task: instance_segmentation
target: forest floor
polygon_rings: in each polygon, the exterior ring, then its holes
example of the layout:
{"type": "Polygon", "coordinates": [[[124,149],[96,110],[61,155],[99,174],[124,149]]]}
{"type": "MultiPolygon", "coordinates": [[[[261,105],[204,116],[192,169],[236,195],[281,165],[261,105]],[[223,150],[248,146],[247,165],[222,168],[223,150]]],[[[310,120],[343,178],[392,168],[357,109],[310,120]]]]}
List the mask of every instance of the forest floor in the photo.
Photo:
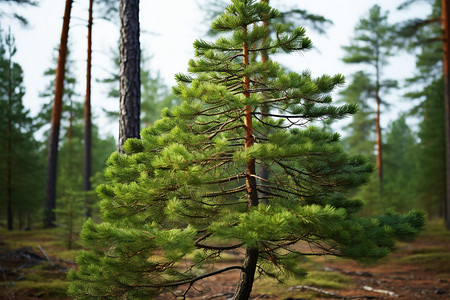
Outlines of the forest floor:
{"type": "MultiPolygon", "coordinates": [[[[251,299],[278,299],[282,300],[319,299],[450,299],[450,232],[444,230],[443,221],[435,221],[427,223],[427,229],[412,243],[399,243],[397,252],[375,265],[365,266],[353,262],[332,258],[318,258],[306,261],[305,266],[310,272],[305,280],[291,280],[282,285],[268,279],[258,279],[255,283],[251,299]]],[[[0,230],[0,299],[68,299],[66,292],[68,284],[66,280],[67,270],[77,267],[74,261],[77,250],[66,250],[54,230],[8,231],[0,230]]],[[[191,300],[210,299],[222,300],[229,299],[234,289],[239,276],[239,271],[230,271],[200,282],[191,288],[186,298],[191,300]]],[[[242,254],[237,256],[225,255],[220,268],[241,262],[242,254]]],[[[160,295],[157,300],[174,299],[174,295],[160,295]]],[[[178,292],[182,294],[184,286],[178,292]]]]}

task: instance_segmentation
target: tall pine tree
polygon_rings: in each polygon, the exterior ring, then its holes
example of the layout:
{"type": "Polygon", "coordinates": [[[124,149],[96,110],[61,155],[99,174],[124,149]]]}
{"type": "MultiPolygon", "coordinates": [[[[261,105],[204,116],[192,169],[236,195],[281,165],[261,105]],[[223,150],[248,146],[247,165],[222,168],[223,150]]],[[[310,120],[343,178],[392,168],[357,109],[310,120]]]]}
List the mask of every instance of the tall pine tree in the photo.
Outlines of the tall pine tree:
{"type": "Polygon", "coordinates": [[[381,106],[383,102],[383,92],[387,92],[390,88],[396,87],[397,83],[392,80],[383,80],[382,75],[382,69],[388,62],[388,58],[393,55],[392,49],[394,45],[392,37],[393,27],[388,22],[388,14],[383,12],[379,5],[375,5],[370,9],[367,17],[361,19],[355,28],[355,36],[352,40],[350,45],[342,48],[347,52],[343,61],[347,63],[365,64],[371,67],[370,75],[373,91],[371,95],[375,101],[376,105],[376,114],[375,118],[376,132],[376,142],[377,154],[376,159],[377,177],[381,185],[383,176],[382,163],[382,137],[380,121],[381,115],[381,106]]]}
{"type": "Polygon", "coordinates": [[[418,105],[415,106],[411,114],[419,118],[420,122],[418,136],[420,140],[415,157],[417,159],[418,169],[414,191],[420,205],[426,212],[429,217],[445,217],[446,183],[446,162],[445,131],[444,95],[443,79],[436,80],[419,92],[407,94],[414,99],[421,99],[418,105]]]}
{"type": "MultiPolygon", "coordinates": [[[[81,101],[81,95],[76,92],[77,88],[77,78],[73,73],[74,67],[74,63],[69,50],[66,60],[66,69],[64,79],[64,89],[62,105],[60,136],[58,147],[59,156],[57,169],[58,173],[56,200],[56,206],[59,214],[66,209],[66,205],[72,205],[69,200],[78,200],[82,198],[83,182],[84,157],[83,152],[85,144],[84,141],[84,117],[83,104],[81,101]]],[[[102,138],[99,134],[97,126],[92,121],[91,128],[91,134],[92,140],[91,149],[93,159],[91,169],[94,175],[98,172],[103,172],[106,159],[110,152],[114,150],[115,144],[113,137],[102,138]]],[[[42,129],[47,129],[51,119],[52,109],[50,100],[48,103],[44,104],[38,117],[42,129]]],[[[55,69],[51,68],[46,71],[44,75],[51,79],[41,97],[51,100],[53,93],[55,69]]],[[[77,212],[82,215],[90,211],[92,204],[92,197],[86,197],[84,209],[77,212]]],[[[48,137],[48,131],[44,131],[44,135],[48,137]]],[[[61,220],[58,220],[58,224],[61,224],[61,220]]]]}
{"type": "Polygon", "coordinates": [[[16,50],[14,39],[10,31],[6,36],[0,30],[0,146],[0,177],[0,200],[2,211],[6,212],[7,229],[12,230],[17,223],[20,227],[30,226],[31,215],[43,207],[38,201],[42,202],[43,192],[41,188],[43,184],[42,180],[43,176],[39,150],[40,146],[33,136],[35,124],[23,104],[23,97],[25,93],[25,88],[23,84],[23,72],[21,66],[13,61],[16,50]],[[14,216],[18,216],[19,222],[14,222],[14,216]]]}
{"type": "Polygon", "coordinates": [[[124,146],[125,154],[115,153],[109,158],[107,175],[111,183],[97,188],[102,201],[103,223],[86,222],[81,236],[90,250],[81,252],[77,259],[79,270],[70,272],[70,294],[80,298],[111,297],[148,298],[183,287],[185,296],[199,280],[232,270],[240,270],[240,276],[233,299],[249,299],[257,267],[261,274],[280,279],[291,276],[303,277],[306,273],[299,264],[304,255],[332,255],[363,261],[373,261],[386,256],[395,246],[395,238],[413,238],[423,225],[423,214],[417,210],[403,216],[390,211],[385,215],[370,219],[359,218],[356,214],[363,202],[346,198],[344,193],[365,183],[372,169],[363,156],[348,156],[339,143],[339,136],[307,125],[320,118],[340,119],[356,111],[355,105],[332,106],[330,93],[345,80],[341,75],[312,78],[309,72],[299,74],[287,71],[274,61],[260,59],[264,51],[271,53],[302,51],[311,48],[311,43],[302,27],[290,31],[282,24],[275,25],[277,39],[267,41],[262,48],[251,48],[268,35],[264,21],[271,21],[280,15],[265,2],[247,0],[232,0],[225,13],[213,22],[212,28],[225,33],[215,43],[199,40],[194,43],[197,59],[189,62],[189,75],[177,75],[178,85],[174,90],[183,100],[181,105],[164,112],[164,118],[142,132],[142,139],[128,139],[124,146]],[[223,251],[242,249],[246,254],[243,262],[229,267],[212,270],[208,267],[218,260],[223,251]],[[259,181],[255,168],[262,164],[271,174],[271,181],[259,181]],[[308,243],[312,249],[301,253],[292,246],[300,242],[308,243]],[[268,205],[260,205],[262,188],[268,205]],[[268,113],[261,119],[263,106],[268,106],[268,113]]]}
{"type": "MultiPolygon", "coordinates": [[[[420,102],[412,109],[411,114],[421,119],[419,134],[420,142],[417,153],[419,168],[417,184],[415,190],[421,204],[430,217],[446,217],[446,226],[450,229],[450,215],[445,211],[450,207],[449,203],[450,199],[448,186],[449,178],[448,173],[450,168],[446,167],[449,163],[446,152],[446,118],[442,61],[443,59],[442,5],[445,1],[439,0],[430,1],[431,7],[431,13],[424,18],[409,19],[397,25],[399,29],[397,33],[402,43],[409,50],[416,53],[416,66],[417,72],[408,80],[409,84],[423,86],[417,91],[408,93],[407,97],[420,102]]],[[[418,0],[404,2],[398,9],[406,9],[418,0]]]]}
{"type": "MultiPolygon", "coordinates": [[[[114,19],[114,15],[118,16],[118,2],[113,2],[106,0],[89,0],[88,21],[87,48],[87,57],[86,80],[86,91],[84,111],[84,120],[85,124],[84,129],[84,158],[83,181],[83,186],[85,191],[88,192],[91,190],[92,162],[92,124],[91,101],[91,82],[92,60],[92,34],[94,14],[94,3],[98,2],[102,16],[107,19],[114,19]]],[[[86,215],[91,215],[88,211],[86,215]]]]}
{"type": "Polygon", "coordinates": [[[141,101],[140,88],[141,84],[140,73],[140,43],[139,38],[140,34],[139,21],[139,0],[120,0],[120,7],[119,11],[121,28],[120,31],[120,111],[119,134],[119,151],[123,153],[123,145],[127,138],[139,138],[140,128],[140,105],[141,101]]]}
{"type": "Polygon", "coordinates": [[[47,228],[54,226],[55,219],[55,215],[53,211],[56,207],[56,195],[57,173],[58,146],[59,142],[60,123],[62,110],[62,100],[64,89],[65,63],[66,61],[68,37],[70,18],[73,0],[66,0],[60,44],[59,49],[59,53],[56,71],[54,100],[53,103],[51,123],[48,152],[46,191],[44,219],[44,226],[47,228]]]}

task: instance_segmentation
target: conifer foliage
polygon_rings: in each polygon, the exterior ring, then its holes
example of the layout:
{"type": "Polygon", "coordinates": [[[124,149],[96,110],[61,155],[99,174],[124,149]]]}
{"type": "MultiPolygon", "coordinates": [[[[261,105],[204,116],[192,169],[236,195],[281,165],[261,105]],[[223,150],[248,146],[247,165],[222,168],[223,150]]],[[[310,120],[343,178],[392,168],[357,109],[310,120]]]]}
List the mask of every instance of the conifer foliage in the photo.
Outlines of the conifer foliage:
{"type": "Polygon", "coordinates": [[[356,111],[355,105],[332,106],[330,93],[345,81],[341,75],[312,78],[309,72],[299,74],[287,71],[273,60],[261,60],[261,53],[266,51],[270,54],[308,50],[312,46],[302,27],[289,32],[283,24],[276,25],[276,39],[270,39],[264,21],[273,19],[280,14],[266,3],[252,0],[232,0],[225,12],[212,23],[213,29],[226,33],[214,43],[199,40],[194,43],[197,58],[189,62],[189,75],[177,74],[178,85],[174,90],[183,100],[180,106],[163,111],[163,118],[141,132],[141,139],[128,139],[124,146],[125,154],[115,153],[110,156],[106,173],[111,183],[98,187],[104,221],[99,225],[90,220],[83,225],[82,238],[89,250],[80,252],[77,260],[79,269],[68,274],[71,281],[69,293],[77,298],[149,298],[165,292],[182,289],[185,294],[202,279],[232,270],[239,270],[241,274],[233,299],[249,299],[256,273],[283,280],[288,276],[302,277],[307,273],[301,266],[302,257],[309,255],[331,255],[369,262],[384,257],[393,249],[396,238],[413,238],[423,225],[423,214],[418,210],[402,216],[390,210],[385,215],[369,219],[359,218],[355,214],[362,206],[362,201],[346,199],[346,192],[365,183],[372,169],[363,156],[348,156],[339,143],[339,136],[322,131],[309,125],[313,120],[342,118],[356,111]],[[245,252],[245,262],[221,269],[213,268],[222,253],[231,250],[245,252]],[[269,179],[262,180],[255,171],[260,164],[270,173],[269,179]],[[301,252],[292,247],[299,242],[311,244],[311,251],[301,252]],[[269,105],[265,118],[261,118],[261,108],[269,105]]]}

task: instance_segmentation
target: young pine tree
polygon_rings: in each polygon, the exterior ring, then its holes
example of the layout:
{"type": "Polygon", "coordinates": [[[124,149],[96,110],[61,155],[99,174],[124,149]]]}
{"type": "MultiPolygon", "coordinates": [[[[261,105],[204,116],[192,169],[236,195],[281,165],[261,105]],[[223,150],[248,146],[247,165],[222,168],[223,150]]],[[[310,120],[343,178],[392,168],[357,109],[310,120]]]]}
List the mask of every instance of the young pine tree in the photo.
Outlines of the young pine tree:
{"type": "Polygon", "coordinates": [[[61,238],[67,248],[67,249],[71,250],[73,248],[75,240],[77,239],[81,226],[85,219],[84,216],[85,200],[84,193],[71,190],[67,190],[64,197],[59,199],[58,207],[54,211],[57,217],[58,223],[57,223],[61,238]]]}
{"type": "Polygon", "coordinates": [[[307,125],[320,118],[340,119],[355,111],[355,105],[331,106],[330,92],[344,81],[341,75],[312,78],[309,72],[299,74],[287,71],[274,61],[260,59],[263,50],[272,53],[302,51],[311,48],[311,43],[302,27],[289,32],[283,24],[277,25],[277,39],[266,41],[263,48],[248,47],[267,37],[267,28],[262,21],[277,18],[279,12],[264,2],[248,0],[233,0],[224,13],[213,22],[212,28],[226,33],[214,43],[199,40],[194,43],[197,59],[189,61],[189,75],[177,75],[178,85],[174,90],[183,100],[181,105],[163,112],[163,118],[142,132],[141,139],[129,139],[124,145],[125,154],[115,153],[110,157],[106,173],[111,183],[99,187],[104,223],[98,224],[89,221],[84,224],[81,238],[90,250],[80,252],[77,261],[80,269],[69,273],[71,295],[80,298],[149,298],[165,292],[182,289],[184,295],[201,280],[227,271],[239,270],[240,276],[233,299],[249,299],[256,272],[282,281],[288,276],[303,277],[306,273],[300,263],[305,255],[332,255],[367,262],[386,256],[394,247],[396,238],[412,238],[423,225],[423,214],[416,210],[405,216],[391,212],[369,220],[355,216],[363,202],[346,198],[344,193],[364,183],[373,169],[362,156],[348,156],[339,143],[339,137],[307,125]],[[245,252],[245,261],[225,268],[214,269],[214,264],[224,252],[232,250],[245,252]],[[270,180],[260,181],[254,169],[261,164],[271,173],[270,180]],[[297,242],[311,245],[308,251],[298,251],[294,246],[297,242]],[[269,105],[265,118],[261,121],[261,108],[269,105]],[[263,189],[267,205],[260,204],[263,199],[258,192],[263,189]]]}

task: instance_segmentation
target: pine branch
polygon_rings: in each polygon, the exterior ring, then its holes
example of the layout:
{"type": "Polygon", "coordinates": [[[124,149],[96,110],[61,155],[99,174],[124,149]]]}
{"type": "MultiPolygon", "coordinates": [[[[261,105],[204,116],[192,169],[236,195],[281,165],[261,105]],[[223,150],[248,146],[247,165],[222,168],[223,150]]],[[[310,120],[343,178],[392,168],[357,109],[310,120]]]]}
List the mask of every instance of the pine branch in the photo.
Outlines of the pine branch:
{"type": "Polygon", "coordinates": [[[287,115],[277,114],[269,113],[253,112],[254,115],[260,115],[273,117],[286,118],[304,118],[307,116],[303,115],[287,115]]]}
{"type": "Polygon", "coordinates": [[[216,131],[208,137],[209,140],[213,139],[216,135],[222,132],[231,131],[235,129],[241,128],[245,128],[245,125],[243,124],[241,125],[237,125],[232,127],[221,129],[220,129],[216,131]]]}
{"type": "MultiPolygon", "coordinates": [[[[226,111],[217,112],[219,113],[209,114],[203,113],[203,112],[196,115],[209,116],[217,116],[222,115],[227,113],[236,111],[236,109],[230,109],[226,111]]],[[[209,110],[204,110],[206,111],[210,110],[208,109],[209,110]]],[[[221,106],[226,106],[224,105],[223,105],[221,106]]]]}
{"type": "Polygon", "coordinates": [[[201,115],[205,115],[206,112],[212,110],[220,108],[226,105],[224,104],[219,104],[219,105],[207,108],[208,109],[204,109],[204,110],[199,112],[198,114],[201,115]]]}
{"type": "Polygon", "coordinates": [[[206,245],[198,243],[195,244],[197,248],[205,249],[210,250],[216,250],[220,251],[231,250],[239,248],[243,246],[244,244],[243,242],[238,244],[229,246],[214,246],[206,245]]]}
{"type": "Polygon", "coordinates": [[[205,184],[216,184],[230,182],[234,180],[237,180],[245,178],[247,176],[243,173],[239,174],[237,174],[229,177],[218,180],[205,182],[205,184]]]}
{"type": "Polygon", "coordinates": [[[244,185],[243,185],[239,187],[234,189],[222,191],[220,192],[216,192],[204,194],[203,197],[219,197],[219,196],[235,194],[246,190],[246,186],[244,185]]]}
{"type": "Polygon", "coordinates": [[[188,279],[186,280],[169,283],[165,283],[150,285],[139,284],[123,285],[133,288],[159,288],[174,287],[186,284],[191,284],[203,279],[219,274],[232,270],[243,270],[245,269],[241,266],[231,266],[196,277],[192,279],[188,279]]]}
{"type": "Polygon", "coordinates": [[[273,103],[289,100],[291,99],[287,96],[284,97],[272,99],[269,99],[265,100],[262,102],[260,103],[265,104],[273,103]]]}

